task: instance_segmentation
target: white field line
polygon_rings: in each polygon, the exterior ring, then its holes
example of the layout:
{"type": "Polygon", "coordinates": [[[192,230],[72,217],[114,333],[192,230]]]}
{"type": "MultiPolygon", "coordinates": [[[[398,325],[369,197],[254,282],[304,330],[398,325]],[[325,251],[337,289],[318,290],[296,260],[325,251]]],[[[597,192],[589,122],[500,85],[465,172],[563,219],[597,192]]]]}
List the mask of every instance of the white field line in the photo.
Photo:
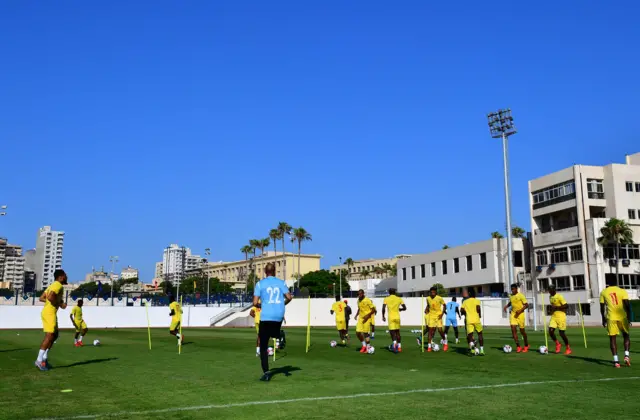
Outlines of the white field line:
{"type": "Polygon", "coordinates": [[[135,411],[125,411],[95,414],[80,415],[67,417],[57,417],[34,419],[40,420],[94,419],[111,417],[132,416],[140,416],[181,412],[208,410],[267,405],[296,403],[301,402],[312,402],[330,400],[337,400],[363,398],[393,396],[424,393],[452,392],[457,391],[491,389],[528,386],[563,384],[572,384],[640,380],[640,375],[635,377],[617,378],[583,379],[569,380],[535,381],[511,383],[468,386],[441,388],[431,388],[389,392],[371,393],[364,393],[348,395],[343,395],[316,397],[307,397],[277,400],[257,401],[252,401],[224,404],[217,404],[183,407],[174,407],[162,409],[135,411]]]}

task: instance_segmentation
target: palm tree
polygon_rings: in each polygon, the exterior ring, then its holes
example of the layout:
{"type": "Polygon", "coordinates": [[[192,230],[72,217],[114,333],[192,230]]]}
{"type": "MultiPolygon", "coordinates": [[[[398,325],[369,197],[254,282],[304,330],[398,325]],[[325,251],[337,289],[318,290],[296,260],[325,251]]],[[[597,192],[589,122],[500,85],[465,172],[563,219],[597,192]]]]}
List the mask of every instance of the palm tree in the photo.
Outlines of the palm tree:
{"type": "Polygon", "coordinates": [[[361,278],[364,280],[368,279],[367,278],[370,274],[369,269],[368,271],[365,267],[360,273],[361,278]]]}
{"type": "Polygon", "coordinates": [[[252,271],[254,274],[254,284],[255,282],[255,268],[256,252],[257,250],[260,246],[260,240],[255,239],[251,239],[249,242],[249,246],[251,247],[253,256],[252,257],[252,271]]]}
{"type": "Polygon", "coordinates": [[[495,231],[491,233],[491,237],[495,239],[502,239],[504,237],[500,232],[496,231],[495,231]]]}
{"type": "Polygon", "coordinates": [[[625,221],[616,218],[612,218],[602,227],[600,232],[602,236],[597,239],[598,244],[603,247],[610,244],[615,243],[616,277],[616,281],[619,285],[619,264],[620,244],[633,244],[633,233],[630,227],[625,221]]]}
{"type": "Polygon", "coordinates": [[[269,247],[269,246],[271,242],[270,238],[266,238],[258,240],[258,248],[259,248],[261,252],[262,264],[262,274],[264,277],[265,273],[264,270],[266,263],[265,265],[264,256],[264,249],[269,247]]]}
{"type": "Polygon", "coordinates": [[[374,274],[379,275],[381,279],[383,274],[385,270],[381,267],[379,266],[375,266],[373,270],[374,274]]]}
{"type": "Polygon", "coordinates": [[[391,275],[395,277],[396,275],[397,277],[397,262],[396,264],[392,265],[390,269],[391,275]]]}
{"type": "Polygon", "coordinates": [[[288,223],[284,222],[279,222],[277,228],[279,234],[279,238],[282,242],[283,262],[283,280],[287,281],[286,280],[286,265],[285,242],[285,236],[291,234],[292,228],[288,223]]]}
{"type": "Polygon", "coordinates": [[[443,250],[451,248],[447,245],[444,245],[442,248],[443,250]]]}
{"type": "Polygon", "coordinates": [[[522,228],[517,226],[514,226],[512,229],[512,237],[515,238],[525,238],[526,231],[522,228]]]}
{"type": "MultiPolygon", "coordinates": [[[[249,254],[253,252],[253,248],[249,245],[244,245],[240,250],[245,256],[245,262],[248,261],[249,254]]],[[[249,282],[245,282],[245,294],[247,290],[247,283],[249,282]]]]}
{"type": "Polygon", "coordinates": [[[269,237],[272,241],[274,249],[274,258],[277,258],[277,242],[280,238],[280,234],[277,228],[275,229],[271,229],[269,233],[269,237]]]}
{"type": "Polygon", "coordinates": [[[310,233],[306,231],[303,227],[293,229],[293,236],[298,244],[298,274],[301,274],[301,247],[303,242],[308,241],[312,241],[312,237],[310,233]]]}

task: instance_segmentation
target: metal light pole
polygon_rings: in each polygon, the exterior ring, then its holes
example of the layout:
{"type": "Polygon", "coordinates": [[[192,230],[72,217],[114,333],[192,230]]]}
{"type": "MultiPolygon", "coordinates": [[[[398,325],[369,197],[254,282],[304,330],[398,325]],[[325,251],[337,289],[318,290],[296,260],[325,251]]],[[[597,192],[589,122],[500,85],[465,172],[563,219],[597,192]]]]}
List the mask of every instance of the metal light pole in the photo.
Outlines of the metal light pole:
{"type": "Polygon", "coordinates": [[[339,257],[340,264],[339,273],[339,280],[340,282],[339,287],[339,291],[340,299],[342,299],[342,257],[339,257]]]}
{"type": "Polygon", "coordinates": [[[508,274],[509,284],[514,284],[513,271],[512,236],[511,217],[510,187],[509,182],[509,168],[508,145],[508,137],[516,133],[517,131],[514,124],[510,109],[502,109],[487,115],[491,136],[494,138],[502,138],[503,154],[504,185],[506,220],[507,228],[508,274]]]}
{"type": "MultiPolygon", "coordinates": [[[[203,270],[203,271],[207,277],[207,302],[206,306],[208,307],[209,306],[210,298],[210,280],[209,275],[207,275],[205,270],[203,270]]],[[[210,248],[205,248],[205,254],[207,257],[211,255],[211,251],[210,248]]]]}
{"type": "Polygon", "coordinates": [[[109,262],[110,261],[112,265],[111,270],[111,304],[113,307],[113,298],[114,282],[113,278],[115,262],[116,264],[119,260],[118,261],[118,256],[110,256],[109,262]]]}

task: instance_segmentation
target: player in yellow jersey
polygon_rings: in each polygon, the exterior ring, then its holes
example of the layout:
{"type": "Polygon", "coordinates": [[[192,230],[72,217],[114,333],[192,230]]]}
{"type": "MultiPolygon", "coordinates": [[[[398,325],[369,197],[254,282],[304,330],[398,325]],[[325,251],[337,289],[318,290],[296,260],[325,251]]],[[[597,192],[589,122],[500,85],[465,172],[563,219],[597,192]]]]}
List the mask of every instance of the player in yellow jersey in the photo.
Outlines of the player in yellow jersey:
{"type": "Polygon", "coordinates": [[[395,288],[389,288],[389,296],[384,299],[382,310],[382,318],[383,322],[386,322],[385,314],[387,306],[389,310],[389,317],[388,326],[392,341],[392,345],[388,348],[392,351],[397,352],[402,352],[401,344],[400,325],[401,327],[400,316],[400,312],[407,309],[403,299],[398,296],[395,288]]]}
{"type": "Polygon", "coordinates": [[[625,290],[616,286],[616,280],[612,276],[611,280],[607,280],[607,287],[601,292],[600,299],[600,309],[603,326],[607,329],[610,340],[610,346],[614,362],[614,367],[619,368],[620,366],[617,353],[617,335],[622,334],[624,343],[624,363],[630,367],[630,336],[629,332],[631,325],[631,309],[628,294],[625,290]]]}
{"type": "Polygon", "coordinates": [[[367,353],[370,346],[370,336],[371,318],[376,314],[376,308],[372,301],[365,296],[364,290],[360,289],[358,292],[358,310],[355,316],[357,322],[356,331],[358,339],[362,342],[362,347],[359,353],[367,353]]]}
{"type": "Polygon", "coordinates": [[[426,323],[428,330],[428,352],[432,352],[433,338],[437,329],[442,339],[444,352],[448,350],[448,344],[443,329],[442,317],[446,312],[446,306],[443,298],[437,294],[437,289],[435,286],[430,288],[430,294],[427,298],[427,305],[425,312],[426,323]]]}
{"type": "Polygon", "coordinates": [[[479,353],[477,354],[484,356],[483,341],[484,343],[483,334],[483,328],[481,320],[481,303],[476,297],[475,291],[472,287],[468,292],[468,297],[462,304],[461,312],[465,317],[465,327],[467,334],[467,341],[469,345],[471,355],[475,355],[475,344],[473,334],[475,331],[478,335],[479,353]]]}
{"type": "Polygon", "coordinates": [[[78,299],[77,304],[71,311],[70,317],[71,321],[75,328],[74,346],[79,347],[83,346],[83,337],[87,335],[88,330],[86,322],[83,319],[83,314],[82,310],[83,304],[83,299],[78,299]]]}
{"type": "Polygon", "coordinates": [[[529,348],[528,339],[525,329],[525,316],[524,312],[529,306],[525,296],[518,291],[518,284],[511,284],[511,290],[510,301],[503,309],[505,313],[509,307],[511,308],[510,317],[510,324],[512,332],[512,335],[516,345],[516,353],[524,352],[528,352],[529,348]],[[524,347],[520,346],[517,329],[519,328],[524,341],[524,347]]]}
{"type": "Polygon", "coordinates": [[[572,353],[569,342],[565,332],[567,323],[566,318],[566,312],[568,305],[566,301],[562,295],[557,293],[555,285],[549,285],[549,289],[551,309],[552,313],[549,325],[549,334],[555,343],[555,350],[556,354],[561,353],[561,343],[557,339],[555,333],[555,329],[559,329],[559,333],[565,344],[566,349],[565,354],[568,355],[572,353]]]}
{"type": "Polygon", "coordinates": [[[178,344],[184,341],[184,336],[180,334],[180,326],[183,312],[180,303],[176,302],[174,296],[169,297],[170,304],[169,306],[171,319],[170,330],[170,334],[176,336],[178,340],[178,344]]]}
{"type": "Polygon", "coordinates": [[[251,311],[250,312],[250,316],[254,318],[254,322],[257,334],[256,345],[256,356],[259,357],[260,355],[260,342],[259,331],[260,317],[261,309],[260,304],[260,300],[258,300],[258,305],[252,307],[251,311]]]}
{"type": "Polygon", "coordinates": [[[54,283],[50,284],[40,297],[39,301],[45,304],[41,314],[43,329],[45,336],[41,344],[35,366],[42,371],[48,371],[51,367],[48,361],[48,353],[54,343],[57,339],[59,334],[57,318],[57,312],[59,308],[66,309],[67,305],[63,301],[63,285],[67,284],[67,275],[63,270],[57,269],[54,273],[54,283]]]}
{"type": "Polygon", "coordinates": [[[340,296],[336,296],[335,299],[336,300],[332,305],[330,310],[330,314],[335,315],[336,327],[339,333],[340,338],[342,345],[346,345],[346,340],[348,339],[346,319],[346,314],[345,310],[347,305],[343,302],[342,303],[340,296]]]}

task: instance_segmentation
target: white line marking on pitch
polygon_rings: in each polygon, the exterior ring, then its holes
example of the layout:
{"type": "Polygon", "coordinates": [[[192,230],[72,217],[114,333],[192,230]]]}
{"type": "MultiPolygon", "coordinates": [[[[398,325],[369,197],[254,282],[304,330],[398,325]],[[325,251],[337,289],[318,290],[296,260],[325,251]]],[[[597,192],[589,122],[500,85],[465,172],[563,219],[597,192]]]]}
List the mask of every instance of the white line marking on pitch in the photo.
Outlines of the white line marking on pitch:
{"type": "Polygon", "coordinates": [[[405,395],[420,393],[432,393],[452,391],[477,390],[503,388],[524,386],[602,382],[632,380],[640,380],[640,377],[612,378],[543,381],[534,381],[514,383],[468,386],[441,388],[432,388],[390,392],[370,393],[317,397],[306,397],[280,400],[258,401],[254,401],[224,404],[216,404],[186,407],[177,407],[161,409],[140,411],[125,411],[97,414],[81,415],[66,417],[40,418],[35,420],[60,420],[83,419],[92,419],[112,417],[159,414],[168,413],[217,409],[222,409],[263,405],[284,404],[302,402],[311,402],[329,400],[351,399],[373,397],[405,395]]]}

